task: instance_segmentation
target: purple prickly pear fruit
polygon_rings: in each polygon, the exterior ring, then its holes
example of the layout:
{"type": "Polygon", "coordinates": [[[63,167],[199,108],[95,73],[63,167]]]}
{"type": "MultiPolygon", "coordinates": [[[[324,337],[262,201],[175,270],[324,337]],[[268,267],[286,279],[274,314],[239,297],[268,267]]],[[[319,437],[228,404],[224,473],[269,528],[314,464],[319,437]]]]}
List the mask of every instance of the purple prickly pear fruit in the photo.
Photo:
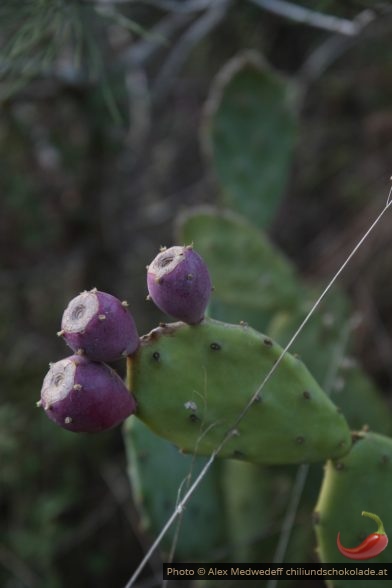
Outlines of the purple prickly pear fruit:
{"type": "Polygon", "coordinates": [[[191,246],[174,246],[168,249],[163,249],[147,268],[147,281],[149,296],[160,310],[177,319],[189,324],[197,324],[203,319],[212,289],[209,273],[205,263],[198,253],[193,250],[191,246]]]}
{"type": "Polygon", "coordinates": [[[37,405],[43,407],[48,417],[61,427],[74,432],[98,432],[111,429],[135,412],[136,403],[132,395],[125,386],[122,380],[115,371],[105,364],[94,362],[83,356],[74,355],[52,364],[44,380],[41,392],[41,398],[37,405]]]}
{"type": "Polygon", "coordinates": [[[84,354],[92,360],[109,362],[134,353],[139,345],[139,338],[135,322],[127,307],[128,305],[110,294],[93,289],[82,293],[70,301],[63,314],[61,328],[58,334],[64,337],[65,341],[73,351],[84,354]]]}

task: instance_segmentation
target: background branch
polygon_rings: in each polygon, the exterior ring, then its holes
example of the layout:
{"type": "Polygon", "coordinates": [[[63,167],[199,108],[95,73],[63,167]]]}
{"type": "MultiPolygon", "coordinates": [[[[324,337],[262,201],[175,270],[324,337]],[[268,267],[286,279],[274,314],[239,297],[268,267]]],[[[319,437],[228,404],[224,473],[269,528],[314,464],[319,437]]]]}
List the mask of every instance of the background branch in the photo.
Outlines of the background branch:
{"type": "Polygon", "coordinates": [[[216,0],[204,14],[195,21],[179,40],[175,47],[173,48],[157,77],[152,92],[155,99],[159,101],[164,98],[171,86],[174,79],[178,74],[193,48],[220,23],[225,16],[230,4],[233,0],[216,0]]]}
{"type": "Polygon", "coordinates": [[[363,22],[359,18],[352,21],[331,15],[324,14],[284,0],[249,0],[258,6],[270,12],[299,23],[334,32],[339,34],[351,36],[357,35],[367,23],[367,21],[363,22]]]}
{"type": "Polygon", "coordinates": [[[151,28],[149,38],[143,38],[139,41],[135,43],[123,53],[120,59],[120,64],[126,67],[144,65],[154,56],[157,51],[162,49],[162,46],[180,29],[191,21],[194,15],[190,13],[173,13],[163,18],[158,24],[151,28]]]}

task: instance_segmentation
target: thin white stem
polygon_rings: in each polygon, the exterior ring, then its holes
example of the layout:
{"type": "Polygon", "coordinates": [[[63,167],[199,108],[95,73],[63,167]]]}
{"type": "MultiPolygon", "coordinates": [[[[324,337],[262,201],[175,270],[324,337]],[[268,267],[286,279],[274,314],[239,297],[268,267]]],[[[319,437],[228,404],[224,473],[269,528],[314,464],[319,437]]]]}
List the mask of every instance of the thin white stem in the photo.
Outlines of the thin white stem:
{"type": "MultiPolygon", "coordinates": [[[[211,455],[209,459],[181,501],[177,506],[157,537],[152,545],[126,585],[125,588],[131,588],[149,560],[152,554],[157,548],[165,535],[177,517],[177,516],[181,514],[186,504],[192,495],[193,493],[203,480],[215,460],[217,453],[216,449],[211,455]]],[[[220,445],[219,449],[221,449],[220,445]]]]}
{"type": "MultiPolygon", "coordinates": [[[[180,532],[182,524],[184,511],[181,511],[177,519],[174,536],[172,542],[169,554],[166,562],[170,565],[173,561],[178,542],[180,532]]],[[[183,489],[183,485],[188,490],[192,477],[192,472],[194,464],[195,454],[193,458],[189,473],[186,477],[181,483],[177,493],[176,505],[181,501],[181,494],[183,489]]],[[[169,580],[165,579],[162,584],[162,588],[167,588],[169,580]]]]}
{"type": "Polygon", "coordinates": [[[349,36],[355,36],[362,30],[363,24],[357,20],[352,21],[331,15],[324,14],[284,0],[250,0],[255,4],[268,11],[296,22],[309,25],[318,28],[349,36]]]}
{"type": "MultiPolygon", "coordinates": [[[[181,501],[177,502],[176,506],[171,516],[152,545],[140,564],[129,581],[125,588],[131,588],[145,566],[165,535],[168,530],[174,522],[176,518],[182,515],[184,508],[193,493],[202,481],[208,472],[216,456],[222,448],[226,440],[226,437],[217,448],[212,453],[209,459],[191,486],[186,493],[181,501]]],[[[212,424],[204,430],[197,441],[194,453],[194,458],[197,453],[197,449],[198,445],[203,438],[215,425],[212,424]]],[[[194,462],[193,461],[188,475],[191,476],[194,462]]],[[[185,481],[184,479],[181,486],[185,481]]]]}
{"type": "MultiPolygon", "coordinates": [[[[386,208],[387,207],[390,205],[392,196],[392,184],[388,195],[388,196],[386,204],[386,208]]],[[[392,176],[390,179],[392,180],[392,176]]]]}
{"type": "MultiPolygon", "coordinates": [[[[291,535],[300,502],[309,472],[309,464],[302,464],[297,470],[296,477],[292,488],[288,506],[283,522],[278,542],[274,556],[273,563],[283,563],[291,535]]],[[[327,371],[324,377],[323,388],[328,396],[331,394],[334,380],[338,371],[342,356],[347,346],[350,333],[353,327],[352,320],[349,320],[343,332],[338,345],[336,347],[327,371]]],[[[267,583],[266,588],[275,588],[278,584],[278,578],[271,578],[267,583]]]]}
{"type": "Polygon", "coordinates": [[[212,453],[209,459],[191,486],[166,523],[130,579],[124,588],[132,588],[132,587],[152,555],[159,545],[162,539],[195,491],[203,480],[220,452],[229,439],[234,435],[235,428],[258,398],[261,391],[273,375],[286,354],[296,339],[333,285],[373,230],[380,221],[392,202],[389,198],[387,203],[380,213],[357,243],[351,252],[327,285],[306,316],[288,343],[282,351],[276,362],[256,390],[234,424],[220,443],[212,453]]]}
{"type": "Polygon", "coordinates": [[[275,363],[265,377],[242,412],[240,416],[237,420],[234,426],[243,418],[250,408],[257,400],[260,393],[266,384],[279,366],[287,352],[310,319],[320,304],[332,287],[338,278],[373,230],[379,222],[389,207],[392,202],[392,200],[390,200],[355,246],[351,252],[330,281],[312,307],[285,347],[275,363]]]}

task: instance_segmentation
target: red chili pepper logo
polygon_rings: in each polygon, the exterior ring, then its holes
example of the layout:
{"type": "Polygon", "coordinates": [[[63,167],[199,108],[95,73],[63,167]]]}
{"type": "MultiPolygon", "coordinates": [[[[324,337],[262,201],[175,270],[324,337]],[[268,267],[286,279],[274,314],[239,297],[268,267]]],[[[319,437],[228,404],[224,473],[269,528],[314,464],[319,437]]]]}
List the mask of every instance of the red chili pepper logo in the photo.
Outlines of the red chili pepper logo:
{"type": "Polygon", "coordinates": [[[388,543],[388,538],[385,532],[383,524],[380,518],[375,514],[363,511],[361,516],[366,516],[375,520],[378,526],[377,532],[370,534],[359,546],[352,548],[343,547],[340,541],[340,532],[338,533],[337,540],[337,546],[341,554],[348,558],[356,560],[362,560],[374,558],[382,552],[386,547],[388,543]]]}

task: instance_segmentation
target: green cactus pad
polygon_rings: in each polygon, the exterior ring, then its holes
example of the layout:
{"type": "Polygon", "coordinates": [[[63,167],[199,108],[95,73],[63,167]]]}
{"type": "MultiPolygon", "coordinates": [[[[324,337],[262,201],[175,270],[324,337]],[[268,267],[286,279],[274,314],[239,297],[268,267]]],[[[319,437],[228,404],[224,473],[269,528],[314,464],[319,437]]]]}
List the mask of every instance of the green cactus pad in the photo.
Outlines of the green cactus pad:
{"type": "Polygon", "coordinates": [[[335,386],[331,394],[331,399],[339,406],[346,418],[351,428],[355,430],[367,426],[373,431],[382,434],[389,434],[391,431],[391,412],[386,401],[375,384],[366,374],[353,358],[347,357],[342,360],[335,383],[335,386]]]}
{"type": "MultiPolygon", "coordinates": [[[[344,298],[339,294],[323,304],[318,313],[314,315],[295,342],[294,349],[305,363],[319,383],[328,387],[328,392],[333,402],[337,404],[345,416],[352,430],[359,430],[366,424],[374,431],[387,435],[391,430],[391,415],[386,403],[376,386],[366,374],[358,363],[350,356],[349,351],[352,346],[351,341],[352,337],[348,307],[344,302],[344,298]]],[[[287,344],[293,334],[306,315],[306,310],[299,314],[281,313],[274,318],[268,329],[269,335],[283,345],[287,344]]]]}
{"type": "Polygon", "coordinates": [[[249,562],[256,561],[260,554],[260,543],[267,535],[271,522],[271,513],[273,501],[272,485],[273,477],[268,476],[268,470],[262,466],[235,460],[226,460],[222,469],[222,476],[229,534],[231,538],[233,561],[249,562]]]}
{"type": "Polygon", "coordinates": [[[216,77],[206,104],[202,138],[206,152],[212,161],[214,168],[222,187],[222,199],[224,204],[243,214],[260,226],[267,226],[273,218],[281,202],[285,190],[297,135],[297,122],[296,107],[297,89],[292,82],[286,79],[272,69],[256,52],[246,51],[230,61],[216,77]]]}
{"type": "Polygon", "coordinates": [[[277,464],[321,461],[328,457],[337,457],[345,454],[350,448],[351,439],[346,421],[323,392],[301,361],[287,354],[245,416],[237,424],[237,419],[252,396],[281,353],[282,348],[267,337],[244,325],[231,325],[210,319],[206,319],[196,326],[175,323],[158,327],[142,338],[140,350],[129,362],[132,389],[138,404],[137,416],[159,435],[171,441],[184,451],[201,455],[210,455],[231,430],[232,435],[220,452],[220,457],[235,458],[257,463],[277,464]]]}
{"type": "MultiPolygon", "coordinates": [[[[268,313],[296,308],[301,305],[307,294],[297,278],[291,262],[269,241],[267,236],[238,215],[227,211],[220,211],[210,207],[198,207],[177,218],[177,242],[192,243],[208,265],[214,288],[213,299],[235,307],[268,313]]],[[[241,320],[248,320],[245,316],[241,320]]]]}
{"type": "MultiPolygon", "coordinates": [[[[350,453],[337,461],[328,461],[321,490],[314,514],[314,519],[320,560],[324,563],[357,563],[344,557],[339,551],[336,544],[337,534],[341,532],[341,543],[347,547],[356,547],[370,534],[376,531],[376,523],[370,519],[361,515],[362,511],[372,512],[378,515],[383,522],[387,535],[392,533],[391,489],[392,485],[392,439],[378,434],[362,432],[354,435],[354,443],[350,453]]],[[[366,588],[377,584],[374,577],[369,585],[369,578],[361,580],[332,580],[328,585],[335,588],[366,588]]],[[[388,545],[380,555],[367,561],[371,563],[391,563],[392,546],[388,545]]],[[[392,587],[392,580],[383,580],[379,586],[392,587]]]]}
{"type": "MultiPolygon", "coordinates": [[[[157,436],[138,419],[129,419],[125,422],[123,433],[127,456],[129,476],[133,495],[144,529],[153,534],[158,534],[173,512],[179,497],[185,495],[189,481],[194,479],[205,464],[206,458],[183,455],[171,444],[157,436]]],[[[208,472],[202,484],[194,494],[186,506],[181,516],[181,520],[177,519],[180,528],[176,545],[176,559],[186,560],[198,557],[206,558],[226,542],[226,532],[220,476],[221,462],[215,462],[208,472]]],[[[176,522],[163,539],[163,547],[170,551],[176,531],[176,522]]]]}
{"type": "Polygon", "coordinates": [[[222,321],[227,322],[240,324],[241,323],[248,323],[251,327],[263,332],[266,332],[271,319],[271,316],[269,312],[258,310],[240,305],[229,304],[219,301],[215,296],[208,306],[206,313],[206,316],[222,321]]]}
{"type": "MultiPolygon", "coordinates": [[[[274,557],[293,488],[298,466],[266,466],[233,460],[225,460],[221,473],[223,482],[228,525],[232,548],[230,561],[239,562],[272,561],[274,557]]],[[[311,521],[311,516],[320,484],[321,476],[314,481],[313,468],[321,468],[321,464],[312,464],[300,507],[298,508],[295,521],[284,558],[284,562],[311,561],[314,543],[314,536],[311,521]],[[311,487],[315,481],[318,485],[315,491],[311,487]]]]}
{"type": "MultiPolygon", "coordinates": [[[[293,352],[298,353],[313,375],[321,385],[328,381],[331,370],[335,372],[342,355],[346,354],[349,340],[351,319],[350,314],[349,304],[345,296],[340,291],[336,291],[320,304],[317,310],[296,339],[293,345],[293,352]]],[[[268,334],[282,345],[286,345],[307,315],[314,300],[318,299],[321,292],[317,289],[307,296],[312,301],[308,304],[303,303],[297,310],[280,312],[274,316],[269,325],[268,334]]]]}

